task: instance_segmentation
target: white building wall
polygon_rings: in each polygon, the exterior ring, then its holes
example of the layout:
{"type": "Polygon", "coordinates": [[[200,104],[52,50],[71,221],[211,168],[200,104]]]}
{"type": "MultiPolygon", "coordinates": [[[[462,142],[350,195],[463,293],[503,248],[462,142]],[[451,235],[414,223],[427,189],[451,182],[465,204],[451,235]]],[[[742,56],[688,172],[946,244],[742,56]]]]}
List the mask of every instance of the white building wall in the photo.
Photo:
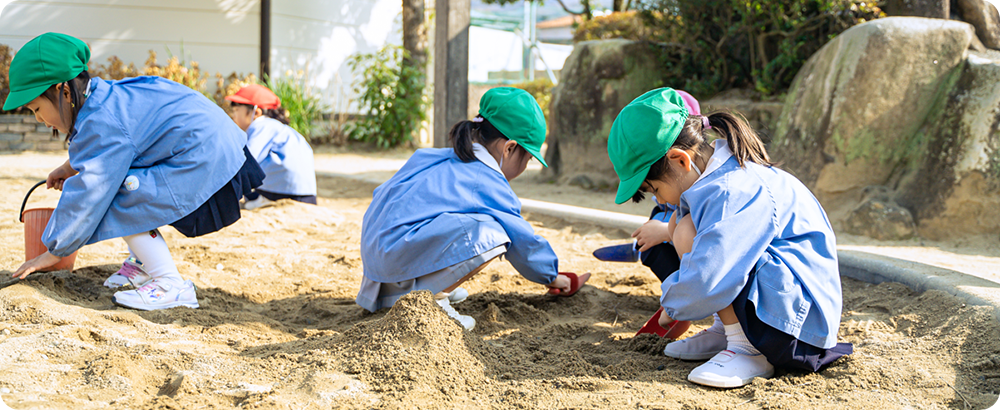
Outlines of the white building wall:
{"type": "MultiPolygon", "coordinates": [[[[151,50],[155,51],[161,64],[165,63],[170,53],[199,63],[201,69],[214,77],[214,73],[259,73],[260,0],[115,0],[111,1],[85,0],[34,1],[30,0],[0,0],[0,42],[17,49],[36,36],[49,31],[65,33],[82,39],[91,46],[93,64],[105,64],[112,55],[141,67],[151,50]]],[[[358,52],[374,52],[386,43],[401,44],[401,1],[395,0],[271,0],[271,75],[283,75],[288,71],[302,71],[309,83],[331,108],[353,98],[352,86],[354,79],[347,64],[348,56],[358,52]]]]}

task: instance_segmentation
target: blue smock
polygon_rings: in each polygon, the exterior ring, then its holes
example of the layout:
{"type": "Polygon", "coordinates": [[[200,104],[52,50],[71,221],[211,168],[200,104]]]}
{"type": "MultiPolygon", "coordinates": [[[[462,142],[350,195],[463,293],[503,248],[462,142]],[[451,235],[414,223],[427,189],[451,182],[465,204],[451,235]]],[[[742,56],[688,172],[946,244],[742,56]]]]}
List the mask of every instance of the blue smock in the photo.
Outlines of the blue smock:
{"type": "Polygon", "coordinates": [[[41,239],[53,256],[66,256],[87,244],[151,230],[175,222],[195,210],[232,179],[247,159],[242,149],[246,144],[246,134],[213,101],[183,85],[158,77],[138,77],[119,81],[91,80],[88,97],[79,111],[74,128],[69,137],[69,163],[79,174],[66,179],[60,199],[41,239]]]}
{"type": "Polygon", "coordinates": [[[312,148],[302,135],[289,126],[274,119],[262,116],[255,119],[247,129],[247,147],[267,176],[258,190],[284,195],[305,196],[316,195],[317,191],[312,148]]]}
{"type": "Polygon", "coordinates": [[[697,231],[691,252],[682,257],[680,268],[663,282],[661,303],[666,314],[677,320],[699,320],[727,307],[747,284],[749,271],[758,269],[748,295],[761,321],[808,344],[823,348],[831,348],[836,345],[842,306],[842,295],[834,232],[821,205],[808,189],[795,177],[775,167],[767,167],[748,162],[741,168],[723,140],[717,140],[715,153],[704,175],[680,196],[678,219],[690,213],[697,231]]]}
{"type": "Polygon", "coordinates": [[[451,148],[417,150],[394,176],[375,190],[372,201],[363,218],[361,247],[364,275],[373,281],[387,283],[414,279],[469,259],[501,245],[507,245],[506,258],[521,275],[534,283],[549,284],[557,277],[558,259],[546,240],[535,234],[530,224],[522,218],[520,201],[503,175],[495,168],[480,161],[462,162],[451,148]]]}

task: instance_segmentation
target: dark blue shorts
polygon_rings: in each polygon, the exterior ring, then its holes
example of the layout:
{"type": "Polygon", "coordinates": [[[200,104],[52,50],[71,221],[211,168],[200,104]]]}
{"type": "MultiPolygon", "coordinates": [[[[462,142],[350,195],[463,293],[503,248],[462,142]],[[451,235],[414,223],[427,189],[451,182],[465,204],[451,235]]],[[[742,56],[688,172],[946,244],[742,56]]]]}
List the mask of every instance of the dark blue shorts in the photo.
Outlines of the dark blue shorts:
{"type": "Polygon", "coordinates": [[[806,343],[763,322],[756,316],[754,303],[747,299],[750,285],[756,273],[755,269],[749,273],[748,283],[734,301],[732,305],[735,313],[747,338],[767,359],[774,367],[797,369],[816,372],[841,357],[853,353],[853,345],[849,343],[840,343],[829,349],[820,348],[806,343]]]}
{"type": "Polygon", "coordinates": [[[290,199],[299,202],[317,205],[317,199],[316,195],[291,195],[274,193],[257,189],[256,188],[253,192],[245,196],[247,200],[256,200],[260,195],[272,201],[277,201],[283,199],[290,199]]]}
{"type": "Polygon", "coordinates": [[[246,160],[241,168],[234,177],[196,210],[170,225],[188,237],[195,237],[215,232],[236,222],[241,217],[239,202],[240,198],[262,184],[265,174],[247,148],[243,148],[246,160]]]}

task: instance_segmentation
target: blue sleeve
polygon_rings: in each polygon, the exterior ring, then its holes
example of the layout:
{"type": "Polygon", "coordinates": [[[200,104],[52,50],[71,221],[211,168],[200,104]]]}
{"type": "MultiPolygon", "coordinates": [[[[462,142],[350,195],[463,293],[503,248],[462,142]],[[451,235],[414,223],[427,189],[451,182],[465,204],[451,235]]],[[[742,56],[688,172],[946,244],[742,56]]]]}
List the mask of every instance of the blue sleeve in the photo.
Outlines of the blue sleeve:
{"type": "Polygon", "coordinates": [[[269,151],[268,147],[271,139],[267,128],[262,125],[255,126],[252,123],[247,132],[248,139],[247,143],[247,147],[251,154],[258,163],[264,160],[269,151]]]}
{"type": "Polygon", "coordinates": [[[741,192],[732,195],[723,188],[719,188],[707,198],[700,198],[697,202],[703,205],[693,210],[692,217],[697,229],[691,252],[683,255],[679,270],[667,278],[661,286],[663,293],[660,301],[667,315],[678,320],[700,320],[730,305],[747,283],[749,273],[767,249],[776,232],[774,204],[767,189],[760,186],[756,192],[741,192]]]}
{"type": "Polygon", "coordinates": [[[498,220],[504,228],[511,240],[511,244],[507,250],[506,257],[508,261],[522,276],[533,282],[546,285],[555,280],[558,274],[558,259],[547,240],[536,234],[530,224],[519,215],[499,214],[498,220]]]}
{"type": "Polygon", "coordinates": [[[70,153],[70,165],[79,173],[65,181],[59,202],[42,237],[42,241],[53,255],[65,257],[84,246],[93,235],[124,181],[130,167],[137,154],[137,150],[121,124],[110,118],[88,119],[85,124],[80,124],[79,131],[71,140],[70,153]]]}

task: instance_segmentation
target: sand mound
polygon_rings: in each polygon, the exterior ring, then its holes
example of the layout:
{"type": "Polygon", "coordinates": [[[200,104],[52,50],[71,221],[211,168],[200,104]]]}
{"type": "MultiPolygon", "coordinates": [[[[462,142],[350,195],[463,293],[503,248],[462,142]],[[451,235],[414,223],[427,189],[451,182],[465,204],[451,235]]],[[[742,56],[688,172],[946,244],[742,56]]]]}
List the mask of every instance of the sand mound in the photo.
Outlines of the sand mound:
{"type": "Polygon", "coordinates": [[[343,358],[345,372],[358,375],[362,380],[381,387],[387,392],[404,392],[408,395],[422,394],[471,395],[481,388],[487,380],[484,369],[484,364],[475,350],[482,350],[482,341],[466,332],[456,321],[448,317],[435,302],[430,292],[420,291],[404,296],[380,319],[359,323],[344,333],[343,344],[338,347],[343,358]]]}

